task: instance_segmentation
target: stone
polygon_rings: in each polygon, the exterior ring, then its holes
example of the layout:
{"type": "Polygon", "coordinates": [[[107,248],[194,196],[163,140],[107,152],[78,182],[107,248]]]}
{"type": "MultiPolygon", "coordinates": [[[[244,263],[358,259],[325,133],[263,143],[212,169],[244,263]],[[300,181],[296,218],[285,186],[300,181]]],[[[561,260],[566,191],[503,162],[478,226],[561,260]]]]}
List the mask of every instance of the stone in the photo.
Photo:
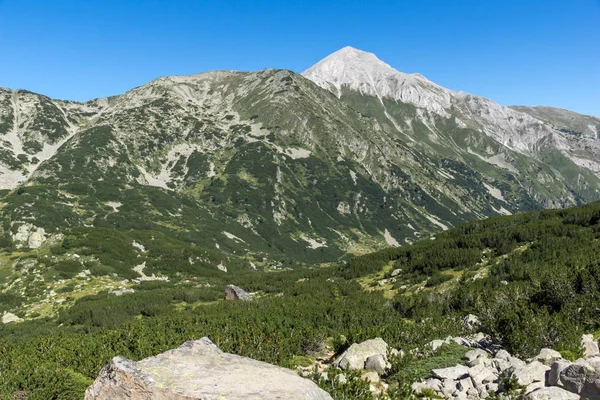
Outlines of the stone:
{"type": "Polygon", "coordinates": [[[241,300],[246,301],[251,300],[251,295],[242,289],[237,286],[231,284],[230,283],[225,290],[225,299],[228,300],[241,300]]]}
{"type": "Polygon", "coordinates": [[[458,390],[462,392],[466,392],[470,389],[474,388],[473,384],[470,378],[469,377],[465,377],[465,378],[459,380],[456,386],[458,390]]]}
{"type": "Polygon", "coordinates": [[[467,361],[468,364],[478,358],[486,358],[488,357],[488,353],[483,350],[479,349],[473,349],[475,350],[471,350],[467,351],[463,357],[463,360],[467,361]]]}
{"type": "Polygon", "coordinates": [[[425,387],[436,391],[440,391],[442,387],[442,383],[439,379],[433,378],[428,378],[425,383],[425,387]]]}
{"type": "Polygon", "coordinates": [[[21,322],[24,320],[23,319],[14,314],[9,312],[5,312],[2,317],[2,323],[6,324],[14,322],[21,322]]]}
{"type": "Polygon", "coordinates": [[[447,343],[443,340],[433,340],[427,344],[426,347],[428,347],[433,351],[435,352],[438,349],[443,345],[447,343]]]}
{"type": "Polygon", "coordinates": [[[488,382],[490,381],[494,381],[496,376],[493,371],[489,369],[483,365],[479,365],[469,368],[468,373],[475,386],[478,386],[483,383],[488,383],[484,382],[487,378],[488,382]]]}
{"type": "Polygon", "coordinates": [[[336,378],[337,383],[341,384],[345,384],[347,383],[347,379],[345,374],[342,373],[342,374],[337,375],[336,378]]]}
{"type": "Polygon", "coordinates": [[[102,369],[97,379],[85,392],[84,400],[127,400],[131,399],[144,400],[156,399],[165,400],[192,400],[225,398],[229,400],[280,398],[291,399],[332,400],[331,396],[311,381],[303,378],[293,371],[248,358],[223,352],[207,338],[194,341],[188,341],[178,348],[137,362],[118,356],[102,369]]]}
{"type": "Polygon", "coordinates": [[[462,337],[455,337],[451,340],[455,343],[466,347],[470,347],[470,342],[466,339],[462,337]]]}
{"type": "Polygon", "coordinates": [[[563,360],[559,360],[552,363],[548,378],[548,386],[557,386],[562,387],[564,386],[560,378],[562,371],[568,367],[571,363],[563,360]]]}
{"type": "Polygon", "coordinates": [[[563,369],[560,374],[560,379],[565,389],[571,392],[579,394],[583,398],[596,399],[600,399],[600,372],[584,359],[579,359],[563,369]]]}
{"type": "Polygon", "coordinates": [[[546,382],[546,374],[551,368],[543,364],[538,361],[533,361],[533,362],[524,366],[519,367],[515,368],[511,367],[511,375],[516,378],[520,386],[527,386],[535,382],[546,382]]]}
{"type": "Polygon", "coordinates": [[[368,371],[361,374],[361,380],[367,381],[371,383],[375,383],[375,384],[380,382],[380,377],[378,373],[374,371],[368,371]]]}
{"type": "Polygon", "coordinates": [[[510,353],[507,351],[503,349],[502,349],[497,352],[496,353],[494,357],[495,358],[508,361],[511,357],[510,353]]]}
{"type": "Polygon", "coordinates": [[[446,380],[458,380],[468,376],[469,368],[463,365],[457,365],[453,367],[444,368],[440,369],[433,369],[432,372],[433,376],[439,379],[446,380]]]}
{"type": "Polygon", "coordinates": [[[364,369],[366,360],[371,356],[379,354],[385,357],[386,359],[388,346],[387,343],[380,338],[375,338],[363,342],[359,344],[353,343],[334,363],[335,367],[345,370],[357,370],[364,369]]]}
{"type": "Polygon", "coordinates": [[[580,396],[574,393],[570,392],[558,387],[544,387],[533,391],[526,395],[526,399],[535,400],[579,400],[580,396]]]}
{"type": "Polygon", "coordinates": [[[539,381],[535,381],[528,385],[527,386],[525,389],[525,393],[526,395],[538,389],[545,387],[545,382],[539,381]]]}
{"type": "Polygon", "coordinates": [[[452,380],[446,380],[442,382],[442,386],[441,391],[446,397],[448,397],[454,393],[457,389],[456,384],[457,383],[452,380]]]}
{"type": "Polygon", "coordinates": [[[581,340],[581,345],[584,350],[583,354],[584,358],[592,357],[595,356],[600,355],[599,347],[597,342],[594,338],[592,334],[583,334],[581,340]]]}
{"type": "Polygon", "coordinates": [[[498,391],[499,387],[498,383],[488,383],[490,384],[486,384],[485,388],[488,393],[494,393],[498,391]]]}
{"type": "Polygon", "coordinates": [[[478,317],[472,314],[469,314],[462,319],[462,324],[465,329],[473,329],[477,328],[481,325],[480,321],[478,317]]]}
{"type": "Polygon", "coordinates": [[[550,349],[546,348],[542,348],[540,352],[534,359],[546,365],[551,365],[554,361],[562,359],[562,358],[561,354],[557,351],[550,349]]]}
{"type": "Polygon", "coordinates": [[[386,370],[392,367],[386,361],[385,357],[379,353],[374,355],[370,356],[366,359],[364,368],[367,370],[372,370],[376,371],[380,375],[385,374],[386,370]]]}
{"type": "Polygon", "coordinates": [[[402,271],[401,269],[394,269],[391,274],[391,277],[395,277],[399,275],[402,271]]]}
{"type": "Polygon", "coordinates": [[[514,357],[511,356],[508,360],[508,361],[510,368],[516,369],[521,368],[526,366],[527,364],[526,362],[518,358],[514,357]]]}
{"type": "Polygon", "coordinates": [[[511,367],[511,364],[507,360],[495,358],[491,360],[491,365],[500,373],[506,370],[511,367]]]}

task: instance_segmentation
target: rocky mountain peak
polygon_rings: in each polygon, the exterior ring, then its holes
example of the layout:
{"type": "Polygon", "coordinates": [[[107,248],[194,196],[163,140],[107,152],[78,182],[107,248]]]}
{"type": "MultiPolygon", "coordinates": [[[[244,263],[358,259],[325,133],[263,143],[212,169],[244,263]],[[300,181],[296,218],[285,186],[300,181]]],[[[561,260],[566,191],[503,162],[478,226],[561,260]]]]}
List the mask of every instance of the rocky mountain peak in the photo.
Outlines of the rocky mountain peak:
{"type": "Polygon", "coordinates": [[[450,107],[450,91],[437,85],[418,74],[406,74],[395,69],[378,58],[375,54],[356,49],[348,46],[336,51],[302,73],[302,75],[341,98],[343,89],[355,90],[363,94],[381,98],[385,97],[413,104],[444,114],[443,109],[450,107]]]}

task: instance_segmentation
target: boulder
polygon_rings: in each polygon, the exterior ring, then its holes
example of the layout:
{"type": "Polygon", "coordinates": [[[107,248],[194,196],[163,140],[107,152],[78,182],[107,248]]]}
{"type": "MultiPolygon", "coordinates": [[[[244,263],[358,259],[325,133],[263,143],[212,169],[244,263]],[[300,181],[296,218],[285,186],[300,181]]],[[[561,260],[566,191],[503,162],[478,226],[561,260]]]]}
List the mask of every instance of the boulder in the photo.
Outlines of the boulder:
{"type": "Polygon", "coordinates": [[[532,363],[517,368],[511,367],[510,370],[510,374],[517,379],[519,386],[527,386],[535,382],[539,382],[546,383],[546,374],[551,368],[537,361],[533,361],[532,363]]]}
{"type": "Polygon", "coordinates": [[[21,322],[24,320],[23,319],[12,313],[8,312],[4,312],[4,313],[2,316],[2,323],[6,324],[14,322],[21,322]]]}
{"type": "Polygon", "coordinates": [[[433,376],[439,379],[446,380],[458,380],[464,378],[468,376],[469,368],[463,365],[457,365],[453,367],[444,368],[440,369],[433,369],[432,372],[433,376]]]}
{"type": "Polygon", "coordinates": [[[402,271],[402,269],[394,269],[391,274],[391,277],[395,277],[399,275],[402,271]]]}
{"type": "Polygon", "coordinates": [[[368,370],[372,370],[376,371],[379,375],[383,375],[388,368],[392,367],[386,361],[385,357],[379,353],[374,355],[370,356],[366,359],[364,369],[368,370]]]}
{"type": "Polygon", "coordinates": [[[560,374],[560,379],[565,389],[571,392],[579,394],[583,399],[587,398],[591,400],[600,399],[600,372],[584,359],[578,359],[577,361],[571,364],[562,370],[560,374]]]}
{"type": "Polygon", "coordinates": [[[241,300],[246,301],[251,300],[251,295],[239,287],[234,285],[228,285],[226,289],[225,290],[225,299],[228,300],[241,300]]]}
{"type": "Polygon", "coordinates": [[[511,357],[511,354],[507,351],[503,349],[502,349],[497,352],[496,353],[494,357],[495,358],[508,361],[511,357]]]}
{"type": "Polygon", "coordinates": [[[600,355],[599,347],[597,342],[594,338],[592,334],[586,334],[582,336],[581,341],[581,345],[584,350],[583,356],[586,358],[595,356],[600,355]]]}
{"type": "Polygon", "coordinates": [[[534,359],[546,365],[552,365],[553,362],[562,359],[562,358],[561,354],[557,351],[550,349],[546,348],[542,348],[540,352],[534,359]]]}
{"type": "Polygon", "coordinates": [[[579,400],[580,396],[574,393],[570,392],[558,387],[544,387],[531,392],[525,396],[526,399],[535,400],[579,400]]]}
{"type": "Polygon", "coordinates": [[[330,395],[321,389],[312,381],[302,378],[293,371],[255,360],[223,352],[207,338],[194,341],[188,341],[178,348],[137,362],[118,356],[102,369],[97,379],[86,391],[84,400],[156,400],[245,399],[292,399],[331,400],[330,395]]]}
{"type": "Polygon", "coordinates": [[[464,360],[469,364],[470,364],[475,360],[479,358],[488,358],[488,353],[483,350],[479,349],[475,349],[473,350],[467,351],[463,357],[463,361],[464,360]]]}
{"type": "Polygon", "coordinates": [[[378,354],[383,356],[387,360],[387,355],[388,345],[382,338],[375,338],[363,342],[359,344],[353,343],[334,363],[335,367],[346,370],[357,370],[364,369],[367,358],[378,354]]]}
{"type": "Polygon", "coordinates": [[[562,371],[568,367],[571,363],[567,361],[563,360],[558,360],[551,365],[551,369],[549,373],[548,380],[548,386],[556,386],[563,387],[563,384],[560,378],[562,371]]]}
{"type": "Polygon", "coordinates": [[[475,386],[479,386],[483,383],[494,382],[497,378],[497,374],[494,370],[489,369],[483,365],[479,365],[469,368],[468,373],[475,386]]]}

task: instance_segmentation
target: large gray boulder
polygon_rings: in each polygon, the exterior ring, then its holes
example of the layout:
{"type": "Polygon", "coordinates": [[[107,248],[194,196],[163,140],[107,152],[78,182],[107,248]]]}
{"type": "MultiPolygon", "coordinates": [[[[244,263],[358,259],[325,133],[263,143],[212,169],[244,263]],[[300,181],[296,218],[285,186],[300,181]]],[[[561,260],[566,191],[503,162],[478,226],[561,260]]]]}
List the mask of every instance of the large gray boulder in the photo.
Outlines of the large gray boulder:
{"type": "Polygon", "coordinates": [[[178,348],[137,362],[119,356],[112,359],[110,364],[103,368],[95,382],[87,389],[84,400],[201,400],[226,399],[230,400],[257,399],[331,400],[330,396],[311,381],[300,377],[293,371],[255,360],[223,352],[206,337],[196,341],[188,341],[178,348]]]}
{"type": "Polygon", "coordinates": [[[225,299],[228,300],[240,300],[247,301],[252,299],[251,295],[244,290],[237,286],[231,284],[230,283],[225,290],[225,299]]]}
{"type": "Polygon", "coordinates": [[[583,359],[578,359],[577,361],[563,369],[560,373],[560,381],[566,390],[578,394],[584,399],[595,400],[600,398],[600,372],[598,368],[583,359]]]}
{"type": "Polygon", "coordinates": [[[383,356],[384,360],[387,362],[388,345],[382,338],[375,338],[363,342],[359,344],[353,343],[334,363],[335,367],[345,370],[357,370],[364,369],[367,359],[372,356],[379,355],[383,356]]]}

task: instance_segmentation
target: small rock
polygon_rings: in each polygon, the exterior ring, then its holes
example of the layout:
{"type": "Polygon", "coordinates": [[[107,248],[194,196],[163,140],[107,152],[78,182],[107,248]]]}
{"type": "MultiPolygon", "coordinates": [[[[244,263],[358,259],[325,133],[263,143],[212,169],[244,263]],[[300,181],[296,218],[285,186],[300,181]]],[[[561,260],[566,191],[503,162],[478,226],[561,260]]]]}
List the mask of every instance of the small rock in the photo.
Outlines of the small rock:
{"type": "Polygon", "coordinates": [[[461,365],[455,365],[457,366],[447,368],[439,369],[432,369],[432,373],[436,378],[444,380],[458,380],[468,376],[469,368],[465,366],[461,365]]]}
{"type": "Polygon", "coordinates": [[[467,351],[463,357],[463,360],[466,360],[468,364],[478,358],[482,358],[480,357],[486,358],[488,357],[488,353],[483,350],[479,349],[473,349],[475,350],[471,350],[467,351]]]}
{"type": "Polygon", "coordinates": [[[375,355],[369,356],[366,360],[364,368],[367,370],[375,370],[379,375],[383,375],[387,369],[391,367],[382,354],[375,354],[375,355]]]}
{"type": "Polygon", "coordinates": [[[592,357],[595,356],[600,355],[599,347],[597,342],[594,338],[592,334],[586,334],[581,337],[581,344],[584,349],[584,353],[583,354],[584,358],[592,357]]]}
{"type": "Polygon", "coordinates": [[[445,340],[433,340],[427,344],[426,347],[432,348],[430,349],[435,352],[438,349],[447,342],[443,341],[445,340]]]}
{"type": "Polygon", "coordinates": [[[371,383],[375,383],[375,384],[380,382],[380,377],[378,373],[374,371],[368,371],[361,374],[361,380],[367,381],[371,383]]]}
{"type": "Polygon", "coordinates": [[[527,386],[535,382],[546,382],[546,374],[551,368],[537,361],[535,361],[527,365],[515,368],[511,367],[511,375],[516,378],[520,386],[527,386]]]}
{"type": "Polygon", "coordinates": [[[548,386],[556,386],[563,387],[563,384],[560,378],[562,371],[568,367],[571,363],[567,361],[563,360],[559,360],[552,363],[548,378],[548,386]]]}
{"type": "Polygon", "coordinates": [[[394,269],[391,274],[391,277],[395,277],[399,275],[402,271],[402,269],[394,269]]]}
{"type": "Polygon", "coordinates": [[[554,350],[546,348],[542,348],[540,352],[534,359],[546,365],[551,365],[554,361],[562,359],[562,357],[560,353],[554,350]]]}
{"type": "Polygon", "coordinates": [[[425,383],[425,387],[436,391],[440,391],[442,387],[442,383],[439,379],[433,378],[428,378],[425,383]]]}
{"type": "Polygon", "coordinates": [[[508,361],[509,359],[510,361],[511,356],[509,352],[503,349],[501,349],[496,353],[494,358],[495,358],[508,361]]]}
{"type": "Polygon", "coordinates": [[[472,382],[470,378],[469,377],[465,377],[467,378],[460,379],[458,383],[457,384],[457,389],[462,392],[466,392],[470,389],[473,389],[474,387],[472,382]]]}
{"type": "Polygon", "coordinates": [[[466,347],[470,347],[470,342],[466,339],[462,337],[455,337],[451,340],[455,343],[466,347]]]}
{"type": "Polygon", "coordinates": [[[579,400],[580,396],[574,393],[570,392],[558,387],[544,387],[531,392],[532,393],[527,394],[526,399],[535,400],[579,400]]]}
{"type": "Polygon", "coordinates": [[[525,393],[526,395],[538,389],[545,387],[545,382],[539,381],[529,384],[525,389],[525,393]]]}

